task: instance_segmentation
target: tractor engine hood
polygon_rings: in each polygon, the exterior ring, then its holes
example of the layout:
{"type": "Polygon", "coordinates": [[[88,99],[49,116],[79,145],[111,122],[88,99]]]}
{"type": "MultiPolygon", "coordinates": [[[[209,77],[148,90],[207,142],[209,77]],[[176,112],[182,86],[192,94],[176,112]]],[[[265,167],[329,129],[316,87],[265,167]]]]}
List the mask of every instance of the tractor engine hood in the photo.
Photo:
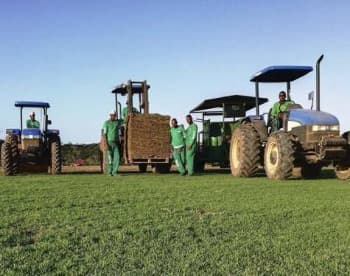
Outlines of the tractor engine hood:
{"type": "Polygon", "coordinates": [[[288,121],[293,121],[301,124],[302,125],[339,125],[339,121],[338,120],[335,116],[325,112],[312,110],[298,109],[293,109],[289,111],[288,121]]]}
{"type": "Polygon", "coordinates": [[[34,139],[42,137],[41,136],[41,131],[40,129],[30,128],[26,128],[28,129],[23,129],[22,132],[22,138],[27,138],[31,139],[35,138],[34,139]]]}

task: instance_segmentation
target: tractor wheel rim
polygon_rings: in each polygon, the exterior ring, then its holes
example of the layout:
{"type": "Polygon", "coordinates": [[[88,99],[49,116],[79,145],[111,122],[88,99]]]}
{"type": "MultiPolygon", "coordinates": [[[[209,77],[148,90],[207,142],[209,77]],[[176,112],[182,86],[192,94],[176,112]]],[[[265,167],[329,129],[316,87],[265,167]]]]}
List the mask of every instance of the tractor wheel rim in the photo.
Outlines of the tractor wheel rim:
{"type": "Polygon", "coordinates": [[[278,163],[278,158],[279,152],[277,144],[274,142],[273,142],[268,145],[267,156],[267,166],[270,172],[271,171],[275,171],[277,167],[278,163]]]}
{"type": "Polygon", "coordinates": [[[233,164],[235,168],[239,167],[240,159],[240,139],[236,138],[235,138],[233,142],[233,147],[232,156],[233,164]]]}

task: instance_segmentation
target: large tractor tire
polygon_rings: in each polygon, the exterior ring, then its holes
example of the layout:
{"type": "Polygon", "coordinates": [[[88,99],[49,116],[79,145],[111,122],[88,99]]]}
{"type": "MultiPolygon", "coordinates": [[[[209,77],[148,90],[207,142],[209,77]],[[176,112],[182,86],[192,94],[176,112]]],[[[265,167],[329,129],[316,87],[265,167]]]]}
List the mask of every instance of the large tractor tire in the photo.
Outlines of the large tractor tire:
{"type": "Polygon", "coordinates": [[[9,143],[5,142],[2,144],[1,151],[1,162],[3,169],[4,175],[7,176],[13,175],[13,166],[11,150],[11,146],[9,143]]]}
{"type": "Polygon", "coordinates": [[[11,155],[12,171],[13,176],[19,172],[19,156],[18,143],[17,136],[11,134],[6,136],[5,142],[9,144],[11,149],[11,155]]]}
{"type": "Polygon", "coordinates": [[[264,162],[265,171],[268,178],[273,179],[277,179],[281,180],[286,179],[292,176],[293,168],[295,157],[295,150],[292,142],[288,134],[284,132],[278,132],[271,134],[269,138],[265,147],[264,162]]]}
{"type": "MultiPolygon", "coordinates": [[[[344,160],[336,164],[334,170],[336,177],[341,180],[346,180],[350,179],[350,157],[349,146],[348,147],[347,156],[346,160],[344,160]]],[[[347,140],[348,144],[349,145],[350,145],[350,131],[346,131],[348,132],[343,133],[342,137],[343,137],[347,140]]]]}
{"type": "Polygon", "coordinates": [[[248,177],[255,175],[261,162],[261,145],[258,133],[252,125],[247,124],[245,125],[241,125],[236,128],[233,134],[231,139],[230,150],[230,164],[231,172],[233,176],[248,177]]]}
{"type": "Polygon", "coordinates": [[[340,163],[335,166],[334,171],[337,178],[341,180],[346,180],[350,179],[350,166],[349,162],[343,163],[345,162],[341,163],[340,163]]]}
{"type": "Polygon", "coordinates": [[[56,137],[50,141],[50,147],[51,153],[50,160],[51,174],[56,175],[56,174],[60,174],[62,171],[62,164],[61,147],[61,143],[59,137],[56,137]]]}

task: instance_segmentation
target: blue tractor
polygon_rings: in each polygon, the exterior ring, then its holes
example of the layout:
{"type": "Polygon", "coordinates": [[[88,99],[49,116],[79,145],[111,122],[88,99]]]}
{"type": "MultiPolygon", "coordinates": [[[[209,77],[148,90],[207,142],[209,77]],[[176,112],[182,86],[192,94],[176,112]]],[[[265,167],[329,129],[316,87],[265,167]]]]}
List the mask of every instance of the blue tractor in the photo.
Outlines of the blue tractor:
{"type": "Polygon", "coordinates": [[[17,101],[14,106],[20,108],[20,128],[12,129],[6,129],[6,136],[1,148],[1,162],[5,176],[14,175],[20,172],[49,172],[52,174],[57,174],[61,173],[62,162],[61,159],[61,145],[59,131],[60,130],[48,129],[48,125],[52,123],[48,118],[47,110],[50,106],[49,103],[43,102],[39,102],[17,101]],[[35,125],[28,125],[28,120],[24,127],[23,116],[23,108],[39,109],[41,110],[42,118],[42,128],[37,120],[35,125]]]}
{"type": "MultiPolygon", "coordinates": [[[[232,174],[236,176],[252,176],[256,174],[260,167],[264,166],[266,174],[270,179],[286,179],[292,176],[298,176],[306,178],[313,178],[318,177],[323,166],[333,165],[336,176],[340,179],[350,179],[350,158],[349,149],[350,137],[347,133],[340,135],[339,121],[335,116],[320,110],[320,64],[323,58],[323,54],[318,60],[316,66],[316,110],[303,109],[302,106],[291,101],[286,111],[279,115],[281,121],[279,129],[274,129],[270,115],[265,123],[263,116],[259,114],[259,105],[256,103],[256,116],[243,120],[242,124],[236,129],[232,136],[230,148],[230,165],[232,174]]],[[[254,74],[250,81],[255,82],[256,98],[259,99],[259,83],[286,83],[288,101],[290,100],[291,82],[313,71],[312,66],[270,66],[254,74]]]]}

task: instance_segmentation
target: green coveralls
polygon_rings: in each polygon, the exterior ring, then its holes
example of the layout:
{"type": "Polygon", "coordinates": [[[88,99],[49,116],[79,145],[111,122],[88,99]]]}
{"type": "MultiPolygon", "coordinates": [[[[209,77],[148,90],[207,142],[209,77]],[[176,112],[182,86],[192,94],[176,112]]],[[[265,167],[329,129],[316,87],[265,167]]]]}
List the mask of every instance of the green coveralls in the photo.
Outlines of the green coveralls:
{"type": "Polygon", "coordinates": [[[26,127],[29,128],[40,128],[40,124],[37,120],[33,120],[29,119],[26,121],[26,127]]]}
{"type": "Polygon", "coordinates": [[[189,175],[193,175],[194,171],[194,161],[197,145],[197,136],[198,128],[196,124],[192,123],[193,124],[190,124],[186,130],[185,142],[186,148],[186,163],[188,174],[189,175]]]}
{"type": "Polygon", "coordinates": [[[119,132],[120,122],[116,120],[112,121],[113,120],[108,120],[104,123],[103,128],[103,132],[106,136],[107,140],[107,144],[108,148],[106,152],[106,161],[105,159],[107,169],[107,173],[112,175],[117,174],[119,166],[120,161],[119,144],[119,132]]]}
{"type": "Polygon", "coordinates": [[[287,106],[291,103],[293,102],[289,101],[286,101],[282,103],[278,102],[276,102],[273,106],[271,112],[272,126],[272,130],[275,131],[279,130],[282,126],[282,124],[280,118],[279,119],[278,114],[282,112],[286,112],[287,108],[287,106]]]}
{"type": "Polygon", "coordinates": [[[185,169],[184,165],[185,161],[185,145],[184,141],[185,133],[183,126],[178,126],[176,127],[171,127],[170,132],[171,141],[171,145],[173,149],[173,156],[175,160],[175,162],[179,172],[182,174],[185,174],[185,169]]]}

